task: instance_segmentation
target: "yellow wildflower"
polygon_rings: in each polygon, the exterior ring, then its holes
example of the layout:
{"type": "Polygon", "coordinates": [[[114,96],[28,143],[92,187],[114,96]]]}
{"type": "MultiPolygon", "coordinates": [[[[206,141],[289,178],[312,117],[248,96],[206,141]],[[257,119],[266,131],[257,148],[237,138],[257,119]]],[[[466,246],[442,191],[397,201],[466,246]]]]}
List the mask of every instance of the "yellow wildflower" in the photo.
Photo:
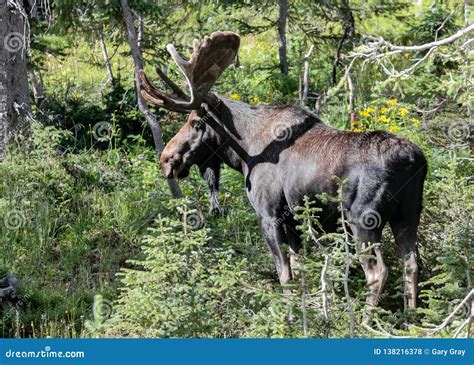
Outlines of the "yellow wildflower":
{"type": "Polygon", "coordinates": [[[250,104],[257,105],[260,103],[260,100],[258,96],[254,96],[256,97],[252,97],[250,100],[250,104]]]}
{"type": "Polygon", "coordinates": [[[354,127],[353,132],[362,132],[362,129],[360,128],[355,128],[354,127]]]}
{"type": "Polygon", "coordinates": [[[375,112],[375,109],[371,107],[369,107],[365,110],[370,114],[375,112]]]}
{"type": "Polygon", "coordinates": [[[413,123],[414,125],[418,125],[420,124],[420,120],[416,118],[412,118],[410,119],[411,123],[413,123]]]}
{"type": "Polygon", "coordinates": [[[359,115],[364,118],[368,117],[370,115],[368,111],[367,110],[364,110],[360,111],[359,115]]]}
{"type": "Polygon", "coordinates": [[[386,123],[390,123],[391,121],[390,119],[385,116],[380,116],[378,120],[379,122],[386,123]]]}
{"type": "Polygon", "coordinates": [[[387,102],[387,104],[391,106],[395,106],[398,102],[399,101],[395,98],[396,99],[392,99],[387,102]]]}
{"type": "Polygon", "coordinates": [[[240,100],[240,95],[237,93],[232,93],[230,97],[231,97],[231,99],[236,101],[240,100]]]}
{"type": "Polygon", "coordinates": [[[404,108],[400,108],[399,110],[399,114],[403,117],[404,117],[409,113],[408,109],[404,108]]]}
{"type": "Polygon", "coordinates": [[[384,107],[383,107],[381,108],[380,109],[380,113],[384,114],[388,112],[388,108],[384,107]]]}
{"type": "Polygon", "coordinates": [[[388,130],[391,132],[396,132],[400,129],[396,126],[394,125],[390,125],[392,126],[389,126],[388,130]]]}

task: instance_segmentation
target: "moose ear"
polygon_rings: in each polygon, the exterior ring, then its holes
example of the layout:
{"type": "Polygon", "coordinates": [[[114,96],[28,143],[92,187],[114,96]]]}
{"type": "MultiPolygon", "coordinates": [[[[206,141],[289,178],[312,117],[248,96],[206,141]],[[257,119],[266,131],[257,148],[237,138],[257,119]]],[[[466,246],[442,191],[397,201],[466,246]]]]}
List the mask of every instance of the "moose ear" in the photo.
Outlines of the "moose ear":
{"type": "Polygon", "coordinates": [[[193,129],[199,130],[205,128],[205,123],[203,119],[199,117],[194,117],[191,121],[191,125],[193,129]]]}

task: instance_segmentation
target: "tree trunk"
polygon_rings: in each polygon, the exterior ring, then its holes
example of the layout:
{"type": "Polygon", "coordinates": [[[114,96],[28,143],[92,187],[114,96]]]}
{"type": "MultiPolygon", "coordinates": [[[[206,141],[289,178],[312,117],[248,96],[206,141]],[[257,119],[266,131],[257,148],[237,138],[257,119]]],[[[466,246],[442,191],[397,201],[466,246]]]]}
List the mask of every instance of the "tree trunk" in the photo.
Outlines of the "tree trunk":
{"type": "Polygon", "coordinates": [[[112,85],[116,84],[115,83],[115,80],[112,69],[110,60],[108,54],[103,32],[103,24],[104,23],[100,22],[97,28],[99,41],[101,47],[104,60],[104,62],[109,79],[112,85]]]}
{"type": "Polygon", "coordinates": [[[287,14],[288,10],[287,5],[287,0],[279,0],[279,17],[278,24],[279,44],[279,48],[280,70],[284,75],[288,75],[287,47],[286,38],[286,32],[287,14]]]}
{"type": "Polygon", "coordinates": [[[347,80],[349,95],[349,126],[352,130],[354,126],[355,120],[355,90],[353,82],[350,74],[348,71],[347,76],[347,80]]]}
{"type": "MultiPolygon", "coordinates": [[[[27,134],[31,121],[31,107],[28,90],[27,67],[27,58],[25,26],[27,21],[25,12],[11,6],[7,0],[0,0],[0,38],[1,42],[0,49],[0,161],[2,161],[5,157],[7,143],[17,136],[23,136],[27,134]]],[[[15,4],[23,10],[21,3],[15,4]]]]}
{"type": "Polygon", "coordinates": [[[144,25],[142,16],[139,14],[136,15],[138,22],[138,36],[137,34],[138,40],[138,47],[141,54],[143,53],[144,45],[144,25]]]}
{"type": "MultiPolygon", "coordinates": [[[[135,82],[137,94],[137,101],[139,109],[143,114],[152,132],[156,149],[158,160],[164,148],[164,144],[160,125],[156,117],[149,109],[145,101],[140,93],[141,83],[140,85],[139,70],[143,69],[143,63],[142,56],[139,50],[138,44],[137,33],[134,24],[134,17],[128,3],[128,0],[121,0],[122,12],[128,35],[128,41],[134,63],[135,82]]],[[[175,179],[168,179],[168,184],[173,196],[177,198],[182,196],[181,191],[175,179]]]]}
{"type": "Polygon", "coordinates": [[[314,45],[311,45],[311,46],[304,58],[304,69],[303,84],[303,88],[301,100],[301,105],[305,107],[306,103],[309,91],[309,84],[310,62],[310,58],[312,53],[314,49],[314,45]]]}
{"type": "Polygon", "coordinates": [[[339,11],[341,15],[343,23],[343,34],[338,43],[334,59],[331,77],[333,86],[337,85],[337,69],[340,64],[340,54],[345,41],[354,37],[355,31],[355,21],[350,7],[348,1],[344,1],[342,7],[339,11]]]}

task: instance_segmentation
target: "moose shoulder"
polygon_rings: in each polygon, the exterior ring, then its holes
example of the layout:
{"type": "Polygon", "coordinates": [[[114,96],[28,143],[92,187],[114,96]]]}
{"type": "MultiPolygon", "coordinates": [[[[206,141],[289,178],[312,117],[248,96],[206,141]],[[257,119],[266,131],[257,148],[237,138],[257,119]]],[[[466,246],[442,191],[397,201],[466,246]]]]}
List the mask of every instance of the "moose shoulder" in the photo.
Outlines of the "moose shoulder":
{"type": "MultiPolygon", "coordinates": [[[[353,234],[363,246],[369,249],[371,257],[364,256],[360,260],[372,295],[367,300],[372,306],[377,304],[387,276],[387,271],[379,247],[368,244],[380,242],[383,227],[389,223],[393,232],[398,250],[405,266],[404,277],[409,306],[415,308],[417,281],[416,236],[422,205],[423,185],[427,168],[427,163],[420,149],[406,139],[384,132],[359,133],[339,131],[322,123],[316,115],[299,107],[280,107],[254,106],[227,99],[210,91],[211,86],[236,55],[239,46],[238,35],[228,32],[219,32],[207,37],[200,46],[196,46],[190,61],[182,59],[169,45],[170,52],[186,77],[192,96],[166,94],[157,90],[142,73],[143,86],[142,95],[150,102],[170,110],[191,112],[186,123],[167,145],[160,160],[163,171],[168,177],[185,177],[193,164],[201,166],[224,163],[243,173],[248,197],[259,219],[262,233],[274,260],[281,284],[287,284],[293,277],[294,255],[289,259],[281,248],[282,243],[290,245],[290,252],[297,253],[302,246],[293,215],[293,208],[301,203],[304,196],[315,196],[322,193],[336,195],[337,185],[332,177],[336,176],[347,181],[343,191],[344,212],[353,234]]],[[[320,220],[326,232],[336,231],[339,214],[336,204],[321,204],[320,220]]],[[[177,86],[168,82],[172,89],[177,86]]]]}

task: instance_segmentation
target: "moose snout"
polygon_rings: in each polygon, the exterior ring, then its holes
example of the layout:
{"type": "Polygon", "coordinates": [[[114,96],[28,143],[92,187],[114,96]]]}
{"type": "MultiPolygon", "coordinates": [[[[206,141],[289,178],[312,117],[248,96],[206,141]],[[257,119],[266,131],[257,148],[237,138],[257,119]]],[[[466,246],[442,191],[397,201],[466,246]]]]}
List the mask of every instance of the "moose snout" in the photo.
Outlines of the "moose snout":
{"type": "Polygon", "coordinates": [[[179,154],[171,153],[169,154],[162,154],[161,158],[160,159],[160,164],[163,174],[168,178],[174,178],[179,170],[181,169],[182,161],[181,162],[181,157],[179,154]]]}

